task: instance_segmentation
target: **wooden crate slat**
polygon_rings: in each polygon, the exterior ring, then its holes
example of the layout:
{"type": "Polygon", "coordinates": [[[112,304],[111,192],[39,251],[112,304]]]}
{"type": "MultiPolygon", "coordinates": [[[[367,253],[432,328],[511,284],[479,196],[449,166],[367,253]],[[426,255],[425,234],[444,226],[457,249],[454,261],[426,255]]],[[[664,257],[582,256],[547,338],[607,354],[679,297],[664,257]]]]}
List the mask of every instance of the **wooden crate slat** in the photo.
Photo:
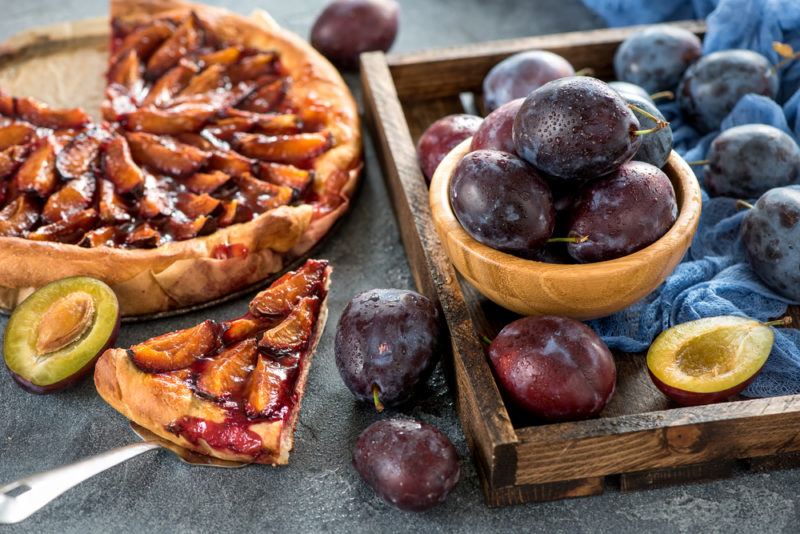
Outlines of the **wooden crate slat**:
{"type": "Polygon", "coordinates": [[[498,390],[485,359],[482,348],[472,326],[455,273],[433,229],[425,184],[418,165],[413,141],[384,56],[381,52],[362,55],[361,70],[367,105],[366,113],[380,147],[385,178],[392,198],[409,262],[417,287],[425,294],[439,303],[450,330],[454,367],[458,384],[458,409],[465,433],[470,434],[473,454],[480,454],[493,473],[495,463],[508,464],[501,459],[503,446],[515,442],[516,437],[498,390]]]}
{"type": "MultiPolygon", "coordinates": [[[[397,93],[401,100],[412,99],[421,100],[453,95],[466,91],[479,91],[485,74],[499,61],[517,52],[534,49],[548,50],[562,55],[574,65],[576,69],[591,68],[596,76],[608,79],[613,76],[612,59],[617,46],[629,35],[642,28],[642,26],[565,33],[487,42],[435,49],[405,54],[392,54],[388,58],[397,93]]],[[[673,24],[700,34],[704,32],[705,24],[697,21],[684,21],[673,24]]]]}

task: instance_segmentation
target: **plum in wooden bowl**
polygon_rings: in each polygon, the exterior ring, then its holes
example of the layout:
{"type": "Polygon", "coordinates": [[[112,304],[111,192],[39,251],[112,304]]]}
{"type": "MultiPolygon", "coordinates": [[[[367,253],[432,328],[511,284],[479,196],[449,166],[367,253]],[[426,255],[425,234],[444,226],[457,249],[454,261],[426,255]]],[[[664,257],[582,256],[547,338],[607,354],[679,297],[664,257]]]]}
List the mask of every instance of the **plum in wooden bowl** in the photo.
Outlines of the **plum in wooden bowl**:
{"type": "Polygon", "coordinates": [[[456,216],[450,201],[450,182],[460,162],[470,151],[471,139],[467,139],[453,149],[437,168],[430,187],[429,198],[433,221],[446,252],[460,274],[485,296],[501,306],[524,315],[558,315],[584,320],[606,316],[630,306],[659,286],[674,269],[688,249],[699,221],[701,206],[701,191],[692,170],[675,152],[671,153],[663,170],[672,184],[678,209],[677,217],[667,232],[652,243],[637,251],[611,260],[577,264],[545,263],[498,250],[480,242],[469,234],[456,216]]]}

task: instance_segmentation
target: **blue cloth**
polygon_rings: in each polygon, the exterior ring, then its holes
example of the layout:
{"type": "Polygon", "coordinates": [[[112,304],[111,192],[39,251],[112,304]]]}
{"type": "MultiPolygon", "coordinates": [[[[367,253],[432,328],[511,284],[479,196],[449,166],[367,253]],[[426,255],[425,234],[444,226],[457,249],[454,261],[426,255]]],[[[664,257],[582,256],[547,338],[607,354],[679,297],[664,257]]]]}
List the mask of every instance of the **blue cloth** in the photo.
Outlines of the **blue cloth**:
{"type": "MultiPolygon", "coordinates": [[[[734,198],[710,198],[703,193],[703,210],[699,227],[687,255],[662,286],[638,303],[616,314],[590,323],[611,348],[631,352],[645,351],[663,329],[698,318],[722,315],[740,315],[764,321],[781,316],[792,302],[774,292],[762,283],[747,263],[738,229],[745,212],[737,210],[734,198]]],[[[747,48],[760,52],[776,64],[780,59],[772,49],[772,41],[786,42],[800,51],[800,0],[662,0],[658,2],[642,2],[638,0],[584,0],[585,4],[599,14],[612,26],[647,23],[707,16],[708,32],[704,41],[704,52],[735,48],[747,48]]],[[[743,97],[722,124],[721,131],[741,124],[758,123],[773,125],[800,140],[800,60],[781,68],[781,91],[778,100],[783,106],[763,96],[749,95],[743,97]]],[[[775,345],[763,370],[743,394],[750,396],[771,396],[800,393],[800,331],[793,329],[776,329],[775,345]]],[[[675,149],[688,161],[705,159],[709,146],[719,131],[701,135],[685,121],[676,102],[668,102],[659,106],[673,129],[675,149]]],[[[702,186],[702,167],[694,167],[702,186]]]]}

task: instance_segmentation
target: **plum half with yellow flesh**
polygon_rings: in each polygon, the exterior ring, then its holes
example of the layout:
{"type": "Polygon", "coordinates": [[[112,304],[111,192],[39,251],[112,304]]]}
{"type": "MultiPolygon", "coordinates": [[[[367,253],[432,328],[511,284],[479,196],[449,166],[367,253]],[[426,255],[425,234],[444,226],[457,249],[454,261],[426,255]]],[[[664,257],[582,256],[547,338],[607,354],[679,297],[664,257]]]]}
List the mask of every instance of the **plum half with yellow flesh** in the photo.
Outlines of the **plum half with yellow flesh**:
{"type": "Polygon", "coordinates": [[[675,326],[662,332],[653,343],[647,352],[647,365],[651,379],[658,389],[675,402],[687,406],[713,403],[723,401],[743,391],[754,379],[768,358],[774,342],[773,326],[789,324],[789,318],[767,323],[737,316],[721,316],[700,319],[675,326]]]}
{"type": "Polygon", "coordinates": [[[74,384],[92,369],[97,357],[116,342],[120,318],[118,301],[113,291],[104,282],[88,277],[72,277],[53,282],[35,291],[16,308],[8,321],[4,341],[4,355],[5,363],[15,381],[25,389],[35,393],[47,393],[63,389],[74,384]]]}

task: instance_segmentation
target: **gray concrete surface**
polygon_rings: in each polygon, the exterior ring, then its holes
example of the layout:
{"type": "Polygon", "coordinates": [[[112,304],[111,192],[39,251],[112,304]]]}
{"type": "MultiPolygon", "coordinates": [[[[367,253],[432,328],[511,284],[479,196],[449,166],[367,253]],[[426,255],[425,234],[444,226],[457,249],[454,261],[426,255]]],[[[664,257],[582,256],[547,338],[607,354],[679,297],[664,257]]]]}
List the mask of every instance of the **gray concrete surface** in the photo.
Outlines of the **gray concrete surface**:
{"type": "MultiPolygon", "coordinates": [[[[290,466],[282,468],[254,467],[231,471],[188,467],[165,452],[147,453],[78,486],[22,524],[12,527],[0,526],[0,533],[11,532],[359,532],[661,532],[798,532],[799,471],[753,474],[741,473],[727,481],[626,494],[610,489],[604,496],[499,509],[486,509],[453,407],[453,400],[439,371],[416,404],[401,411],[441,427],[455,443],[462,458],[462,479],[444,505],[423,514],[403,513],[384,504],[360,481],[350,464],[350,449],[359,432],[378,417],[370,408],[357,405],[337,375],[332,350],[335,325],[346,301],[356,292],[375,287],[412,287],[412,281],[372,144],[367,139],[365,180],[351,213],[317,255],[331,260],[335,269],[330,305],[331,315],[311,373],[290,466]]],[[[135,440],[124,419],[101,401],[89,380],[69,392],[35,397],[17,388],[4,370],[0,370],[0,484],[135,440]]],[[[481,1],[477,0],[402,0],[403,14],[397,51],[483,40],[591,28],[602,25],[575,0],[481,1]]],[[[1,0],[0,5],[0,39],[31,26],[107,13],[106,0],[1,0]]],[[[268,9],[283,24],[305,36],[323,0],[219,1],[244,14],[256,6],[268,9]]],[[[239,314],[246,306],[246,298],[210,310],[166,320],[124,326],[118,344],[126,346],[167,330],[191,325],[206,317],[224,318],[239,314]]],[[[358,94],[355,76],[347,78],[358,94]]]]}

